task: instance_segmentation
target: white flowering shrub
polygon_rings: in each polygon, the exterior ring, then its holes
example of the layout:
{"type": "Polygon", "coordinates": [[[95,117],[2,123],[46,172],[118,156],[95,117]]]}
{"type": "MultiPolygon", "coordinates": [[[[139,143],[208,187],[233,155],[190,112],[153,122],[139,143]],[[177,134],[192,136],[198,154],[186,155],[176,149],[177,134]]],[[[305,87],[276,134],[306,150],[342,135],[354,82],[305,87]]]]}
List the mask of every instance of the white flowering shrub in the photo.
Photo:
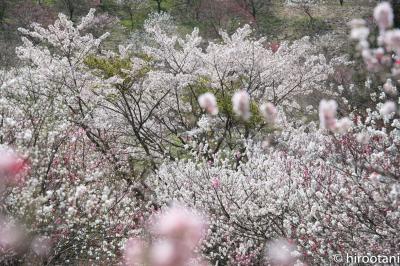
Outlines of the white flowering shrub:
{"type": "MultiPolygon", "coordinates": [[[[149,203],[143,198],[143,191],[133,184],[134,176],[127,176],[129,166],[119,162],[127,159],[128,155],[116,157],[108,141],[116,136],[114,132],[109,131],[93,126],[93,113],[98,103],[91,91],[96,85],[96,77],[90,73],[83,62],[87,57],[96,52],[103,38],[95,39],[91,34],[84,34],[85,27],[93,18],[93,11],[75,27],[63,14],[48,30],[36,24],[33,31],[21,30],[28,37],[23,39],[24,43],[17,51],[18,56],[27,63],[25,67],[10,71],[1,88],[1,114],[2,122],[0,132],[2,142],[16,147],[27,156],[30,169],[23,184],[7,190],[7,195],[4,199],[7,213],[29,224],[29,237],[45,235],[51,239],[52,249],[47,258],[48,263],[75,263],[84,258],[88,261],[105,260],[117,260],[116,256],[123,244],[125,235],[133,233],[144,218],[143,214],[149,203]],[[34,44],[29,38],[35,38],[40,44],[34,44]],[[126,213],[135,213],[135,218],[126,213]]],[[[24,256],[18,256],[15,262],[24,260],[24,256]]]]}
{"type": "MultiPolygon", "coordinates": [[[[373,251],[379,253],[393,252],[398,248],[397,237],[399,210],[397,205],[399,194],[397,162],[398,154],[392,157],[389,150],[396,150],[390,136],[366,126],[367,135],[373,140],[366,144],[359,143],[352,135],[345,135],[337,139],[333,136],[324,135],[314,124],[289,129],[283,131],[276,148],[266,152],[257,145],[248,147],[245,154],[235,155],[246,157],[245,161],[237,165],[234,154],[222,156],[212,162],[197,159],[163,164],[154,180],[158,198],[168,202],[172,200],[180,200],[194,207],[207,210],[212,224],[209,239],[204,245],[204,250],[212,261],[218,261],[233,264],[251,265],[260,263],[264,255],[264,246],[267,242],[277,238],[291,239],[296,247],[295,256],[302,261],[313,264],[328,263],[332,255],[345,251],[351,254],[361,254],[373,251]],[[375,165],[382,165],[378,169],[375,165]]],[[[398,128],[392,134],[398,138],[398,128]]]]}

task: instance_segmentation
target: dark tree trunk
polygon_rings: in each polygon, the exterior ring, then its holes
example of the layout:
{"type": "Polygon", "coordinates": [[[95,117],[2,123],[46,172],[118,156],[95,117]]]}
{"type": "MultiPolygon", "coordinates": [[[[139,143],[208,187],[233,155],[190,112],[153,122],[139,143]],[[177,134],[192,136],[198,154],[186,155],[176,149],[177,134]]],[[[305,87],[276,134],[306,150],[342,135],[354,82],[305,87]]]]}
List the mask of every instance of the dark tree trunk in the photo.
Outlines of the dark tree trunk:
{"type": "Polygon", "coordinates": [[[69,18],[72,22],[74,13],[74,8],[70,8],[69,10],[69,14],[70,14],[69,18]]]}
{"type": "Polygon", "coordinates": [[[134,19],[133,12],[130,11],[129,13],[131,24],[131,28],[133,31],[134,27],[134,19]]]}
{"type": "Polygon", "coordinates": [[[159,14],[162,10],[161,5],[161,1],[163,0],[156,0],[157,4],[157,11],[159,14]]]}
{"type": "Polygon", "coordinates": [[[396,28],[400,28],[400,0],[391,0],[394,14],[394,27],[396,28]]]}
{"type": "Polygon", "coordinates": [[[256,10],[256,5],[254,1],[251,1],[252,13],[253,18],[255,19],[256,18],[257,8],[256,10]]]}

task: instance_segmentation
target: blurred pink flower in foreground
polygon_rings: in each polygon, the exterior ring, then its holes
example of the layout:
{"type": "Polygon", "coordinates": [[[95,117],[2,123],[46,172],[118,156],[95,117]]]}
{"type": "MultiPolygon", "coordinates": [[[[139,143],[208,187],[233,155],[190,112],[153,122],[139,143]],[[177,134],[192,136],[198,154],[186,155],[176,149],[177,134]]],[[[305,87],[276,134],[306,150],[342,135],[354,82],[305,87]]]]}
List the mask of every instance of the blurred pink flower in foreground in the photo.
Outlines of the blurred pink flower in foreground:
{"type": "Polygon", "coordinates": [[[343,134],[348,132],[349,129],[353,126],[353,122],[348,118],[347,117],[341,118],[339,121],[336,117],[337,111],[337,105],[336,101],[332,100],[326,101],[328,100],[323,100],[320,102],[319,109],[320,127],[323,129],[327,129],[335,133],[343,134]]]}
{"type": "Polygon", "coordinates": [[[384,92],[392,96],[396,96],[397,95],[397,91],[396,87],[393,83],[391,79],[387,79],[387,80],[383,86],[384,92]]]}
{"type": "Polygon", "coordinates": [[[170,266],[193,265],[196,261],[205,265],[200,258],[197,258],[194,250],[200,241],[206,228],[206,224],[204,218],[192,210],[180,205],[175,205],[168,208],[158,216],[152,226],[154,239],[151,244],[143,240],[133,238],[127,241],[124,252],[125,264],[132,266],[137,265],[166,266],[170,266]]]}
{"type": "Polygon", "coordinates": [[[188,261],[190,257],[190,253],[185,250],[179,249],[179,245],[177,245],[171,241],[166,240],[162,240],[155,243],[152,247],[150,257],[151,255],[151,266],[167,266],[184,265],[188,261]]]}
{"type": "Polygon", "coordinates": [[[130,238],[125,244],[124,253],[124,257],[126,265],[130,265],[132,266],[137,265],[141,265],[145,264],[146,258],[146,246],[147,246],[146,242],[140,239],[134,238],[130,238]]]}
{"type": "Polygon", "coordinates": [[[240,90],[242,91],[238,91],[233,95],[232,99],[233,109],[234,113],[246,120],[250,118],[251,115],[250,110],[250,96],[246,90],[240,90]]]}
{"type": "Polygon", "coordinates": [[[218,108],[216,98],[212,93],[211,93],[208,92],[203,94],[198,97],[198,101],[201,108],[206,110],[206,111],[212,115],[217,115],[218,113],[218,108]]]}
{"type": "Polygon", "coordinates": [[[383,37],[383,41],[385,45],[387,50],[390,51],[396,52],[398,55],[400,52],[400,30],[398,29],[393,29],[395,30],[391,30],[387,31],[383,37]]]}
{"type": "Polygon", "coordinates": [[[260,111],[266,121],[267,122],[272,124],[275,123],[277,116],[277,110],[273,103],[268,102],[263,104],[260,107],[260,111]]]}
{"type": "Polygon", "coordinates": [[[18,248],[24,244],[25,236],[25,232],[21,226],[15,222],[10,220],[9,219],[0,217],[0,254],[10,252],[11,250],[15,252],[18,248]]]}
{"type": "Polygon", "coordinates": [[[337,121],[336,125],[335,132],[342,134],[347,133],[347,132],[353,125],[353,123],[349,118],[345,117],[337,121]]]}
{"type": "Polygon", "coordinates": [[[326,129],[332,130],[334,129],[336,125],[336,121],[337,105],[336,101],[332,100],[326,101],[328,100],[321,100],[319,107],[319,111],[320,125],[321,128],[326,129]]]}
{"type": "Polygon", "coordinates": [[[382,106],[379,111],[382,116],[386,116],[391,115],[391,114],[396,112],[396,105],[395,103],[391,101],[386,101],[382,106]]]}
{"type": "Polygon", "coordinates": [[[296,246],[285,239],[277,239],[268,243],[266,248],[266,256],[269,262],[273,265],[294,265],[300,255],[300,253],[296,250],[296,246]]]}
{"type": "Polygon", "coordinates": [[[154,225],[155,232],[159,235],[167,238],[171,240],[176,240],[185,243],[188,247],[193,248],[197,245],[201,238],[205,225],[203,218],[191,210],[181,206],[177,205],[172,207],[167,210],[160,216],[158,222],[154,225]]]}
{"type": "Polygon", "coordinates": [[[376,6],[374,10],[374,18],[380,30],[382,31],[393,26],[393,20],[394,16],[393,11],[389,3],[387,2],[383,2],[376,6]]]}
{"type": "Polygon", "coordinates": [[[0,146],[0,182],[3,183],[10,184],[8,183],[15,184],[22,180],[21,179],[21,175],[27,167],[26,160],[24,159],[8,147],[0,146]]]}
{"type": "MultiPolygon", "coordinates": [[[[26,170],[26,160],[17,154],[11,149],[5,146],[0,146],[0,186],[2,190],[8,185],[14,185],[20,182],[22,177],[22,173],[26,170]]],[[[0,217],[0,254],[13,253],[18,252],[19,249],[25,245],[26,235],[24,228],[14,221],[6,217],[0,217]]]]}

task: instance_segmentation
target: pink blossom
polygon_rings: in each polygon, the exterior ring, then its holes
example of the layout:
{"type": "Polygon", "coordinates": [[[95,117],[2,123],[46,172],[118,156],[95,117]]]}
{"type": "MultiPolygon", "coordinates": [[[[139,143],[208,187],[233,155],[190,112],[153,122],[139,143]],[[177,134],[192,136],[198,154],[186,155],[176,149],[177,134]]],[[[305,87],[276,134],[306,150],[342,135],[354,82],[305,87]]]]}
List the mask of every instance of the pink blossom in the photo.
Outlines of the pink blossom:
{"type": "Polygon", "coordinates": [[[243,156],[242,155],[240,151],[236,151],[235,153],[235,157],[237,160],[241,160],[239,159],[243,156]]]}
{"type": "Polygon", "coordinates": [[[392,62],[392,59],[390,55],[384,55],[380,60],[381,64],[385,66],[391,66],[392,62]]]}
{"type": "Polygon", "coordinates": [[[379,61],[373,54],[372,56],[371,50],[367,49],[364,49],[362,52],[362,56],[364,61],[366,65],[368,70],[371,71],[375,71],[379,70],[380,66],[379,61]]]}
{"type": "Polygon", "coordinates": [[[0,252],[11,249],[14,250],[18,248],[21,244],[23,244],[25,237],[25,232],[21,226],[5,218],[0,218],[0,252]]]}
{"type": "Polygon", "coordinates": [[[14,151],[8,148],[4,147],[0,147],[0,178],[1,178],[0,182],[12,183],[12,184],[16,183],[20,181],[21,175],[20,175],[26,168],[26,160],[25,160],[14,152],[14,151]]]}
{"type": "Polygon", "coordinates": [[[386,31],[384,35],[383,41],[385,45],[387,50],[395,52],[398,54],[400,53],[400,29],[393,29],[395,30],[386,31]]]}
{"type": "Polygon", "coordinates": [[[332,100],[326,101],[328,100],[323,100],[320,102],[319,109],[320,126],[322,129],[326,129],[333,130],[336,126],[336,122],[337,105],[336,101],[332,100]]]}
{"type": "Polygon", "coordinates": [[[134,238],[127,241],[124,250],[124,256],[125,264],[130,266],[139,265],[164,266],[173,266],[188,265],[191,260],[195,259],[194,249],[200,240],[202,233],[205,228],[203,218],[196,214],[191,210],[179,205],[174,205],[166,210],[157,217],[153,225],[154,233],[156,233],[152,242],[147,242],[143,240],[134,238]]]}
{"type": "Polygon", "coordinates": [[[393,17],[394,19],[393,11],[389,3],[388,2],[384,2],[377,5],[374,10],[374,18],[380,30],[382,31],[389,28],[393,26],[393,17]]]}
{"type": "Polygon", "coordinates": [[[354,40],[358,40],[358,41],[362,42],[366,40],[370,32],[368,28],[367,29],[365,20],[361,19],[353,19],[349,24],[351,28],[350,38],[354,40]]]}
{"type": "Polygon", "coordinates": [[[277,110],[273,103],[268,102],[263,104],[260,107],[260,111],[264,118],[268,123],[275,123],[277,116],[277,110]]]}
{"type": "Polygon", "coordinates": [[[188,253],[186,249],[181,249],[174,243],[165,239],[154,244],[151,250],[150,254],[151,266],[181,266],[185,265],[185,263],[190,257],[190,253],[188,253]]]}
{"type": "Polygon", "coordinates": [[[144,264],[146,259],[145,255],[146,251],[146,243],[142,240],[134,238],[130,238],[125,244],[124,251],[124,258],[126,265],[131,266],[140,265],[144,264]]]}
{"type": "Polygon", "coordinates": [[[386,116],[391,115],[391,114],[396,112],[396,105],[395,103],[391,101],[386,101],[380,109],[380,113],[382,116],[386,116]]]}
{"type": "Polygon", "coordinates": [[[335,129],[335,131],[341,134],[348,132],[348,130],[353,126],[353,122],[348,118],[346,117],[337,121],[335,129]]]}
{"type": "Polygon", "coordinates": [[[181,241],[191,248],[195,247],[201,239],[202,235],[205,225],[203,218],[199,215],[194,213],[193,211],[177,205],[175,205],[164,212],[159,218],[158,223],[156,223],[155,230],[158,234],[167,238],[181,241]]]}
{"type": "Polygon", "coordinates": [[[368,180],[369,179],[372,181],[379,181],[380,175],[378,173],[374,172],[372,173],[368,176],[368,180]]]}
{"type": "Polygon", "coordinates": [[[391,74],[395,77],[396,77],[400,76],[400,65],[397,63],[395,63],[391,70],[391,74]]]}
{"type": "Polygon", "coordinates": [[[217,177],[215,178],[211,181],[212,185],[213,188],[215,189],[219,189],[221,185],[221,182],[220,181],[217,177]]]}
{"type": "Polygon", "coordinates": [[[266,149],[270,147],[271,143],[271,142],[269,138],[265,138],[262,142],[261,145],[263,149],[266,149]]]}
{"type": "Polygon", "coordinates": [[[251,115],[250,110],[250,96],[246,90],[242,90],[235,93],[232,98],[233,110],[236,114],[246,120],[250,118],[251,115]]]}
{"type": "Polygon", "coordinates": [[[198,100],[200,107],[204,109],[209,113],[213,115],[217,115],[218,113],[218,108],[216,98],[212,93],[211,93],[208,92],[203,94],[198,97],[198,100]]]}
{"type": "Polygon", "coordinates": [[[373,53],[375,57],[378,61],[382,61],[382,59],[385,53],[384,49],[380,47],[380,48],[375,49],[374,48],[373,53]]]}
{"type": "Polygon", "coordinates": [[[266,255],[269,260],[272,264],[273,265],[293,265],[293,264],[297,259],[299,253],[296,251],[296,247],[287,240],[283,239],[279,239],[269,242],[267,245],[266,255]]]}
{"type": "Polygon", "coordinates": [[[353,19],[347,24],[352,28],[354,28],[366,26],[366,21],[363,19],[353,19]]]}
{"type": "Polygon", "coordinates": [[[383,88],[384,92],[392,96],[398,95],[397,94],[397,90],[395,86],[393,84],[391,79],[387,79],[387,80],[383,86],[383,88]]]}
{"type": "Polygon", "coordinates": [[[351,39],[361,41],[366,40],[369,35],[370,32],[368,28],[363,26],[364,27],[358,27],[352,28],[350,35],[351,39]]]}

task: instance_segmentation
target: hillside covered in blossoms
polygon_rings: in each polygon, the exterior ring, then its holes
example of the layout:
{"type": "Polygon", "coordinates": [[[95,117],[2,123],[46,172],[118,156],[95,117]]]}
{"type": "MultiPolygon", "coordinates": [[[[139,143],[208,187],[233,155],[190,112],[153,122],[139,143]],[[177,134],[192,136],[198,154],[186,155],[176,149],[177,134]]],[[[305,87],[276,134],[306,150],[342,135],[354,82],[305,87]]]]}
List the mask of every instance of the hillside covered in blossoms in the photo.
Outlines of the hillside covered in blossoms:
{"type": "Polygon", "coordinates": [[[152,266],[231,265],[235,266],[392,265],[400,265],[400,1],[346,0],[145,0],[2,0],[0,7],[0,265],[105,265],[152,266]]]}

